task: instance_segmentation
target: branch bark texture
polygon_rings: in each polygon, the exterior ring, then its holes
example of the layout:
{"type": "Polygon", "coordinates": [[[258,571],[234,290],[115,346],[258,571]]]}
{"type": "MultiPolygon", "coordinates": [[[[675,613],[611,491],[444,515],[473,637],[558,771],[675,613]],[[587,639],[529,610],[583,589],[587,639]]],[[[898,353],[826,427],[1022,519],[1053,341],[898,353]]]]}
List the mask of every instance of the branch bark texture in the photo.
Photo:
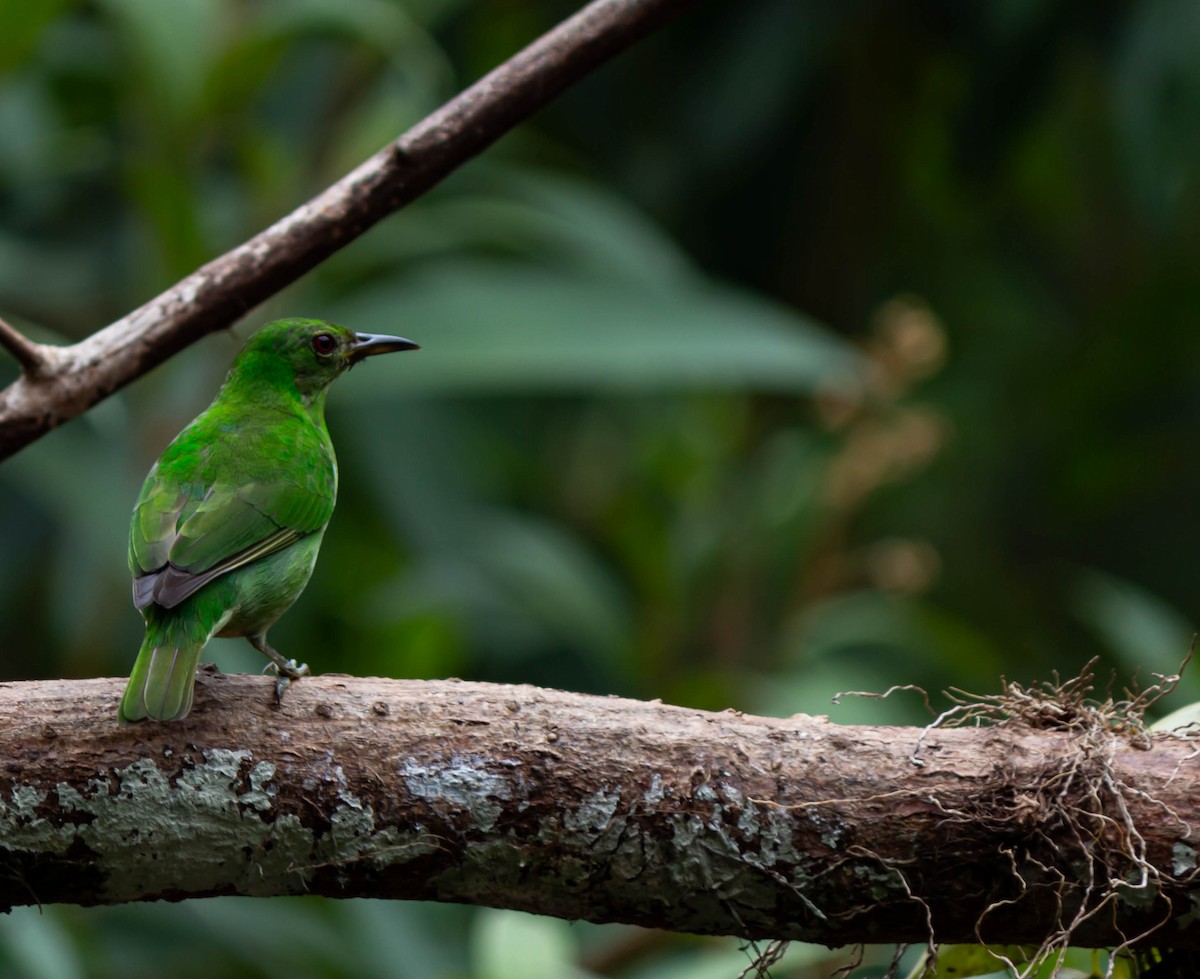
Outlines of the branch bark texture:
{"type": "Polygon", "coordinates": [[[588,73],[692,4],[695,0],[595,0],[489,74],[328,189],[247,242],[206,265],[142,307],[75,345],[60,347],[22,342],[5,332],[0,339],[26,369],[0,396],[0,460],[7,457],[52,429],[78,415],[207,334],[226,327],[392,213],[412,201],[588,73]]]}
{"type": "Polygon", "coordinates": [[[1013,728],[934,730],[840,726],[810,716],[772,719],[493,684],[316,677],[293,684],[281,708],[272,704],[272,680],[206,671],[199,678],[194,713],[181,724],[117,727],[116,707],[124,679],[0,684],[0,905],[65,902],[85,905],[214,895],[307,893],[467,902],[596,921],[620,921],[690,932],[844,943],[937,939],[1037,944],[1088,903],[1091,883],[1116,879],[1115,896],[1075,928],[1076,944],[1115,945],[1161,924],[1156,943],[1200,948],[1196,925],[1197,754],[1191,742],[1165,737],[1142,743],[1013,728]],[[1123,806],[1146,845],[1144,864],[1121,862],[1119,811],[1123,806]],[[1093,811],[1099,772],[1128,789],[1082,820],[1063,815],[1093,811]]]}

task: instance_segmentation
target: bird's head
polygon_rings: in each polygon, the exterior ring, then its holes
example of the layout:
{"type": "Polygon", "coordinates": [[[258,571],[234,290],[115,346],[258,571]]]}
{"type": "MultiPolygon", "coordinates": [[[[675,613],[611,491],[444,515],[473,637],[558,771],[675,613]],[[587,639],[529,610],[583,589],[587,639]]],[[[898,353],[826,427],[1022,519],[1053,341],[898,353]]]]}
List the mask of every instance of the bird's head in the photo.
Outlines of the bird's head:
{"type": "Polygon", "coordinates": [[[340,325],[313,319],[286,319],[269,323],[252,335],[229,371],[231,380],[240,374],[283,382],[291,381],[302,396],[308,399],[320,394],[338,376],[363,359],[378,354],[419,349],[419,345],[403,337],[358,333],[340,325]]]}

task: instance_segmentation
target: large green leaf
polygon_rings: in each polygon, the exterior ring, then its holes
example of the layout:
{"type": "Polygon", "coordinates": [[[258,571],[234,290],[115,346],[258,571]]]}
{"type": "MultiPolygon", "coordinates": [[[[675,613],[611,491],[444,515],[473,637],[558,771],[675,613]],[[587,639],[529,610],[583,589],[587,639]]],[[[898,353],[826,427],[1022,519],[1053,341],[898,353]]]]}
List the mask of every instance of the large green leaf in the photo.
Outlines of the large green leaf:
{"type": "Polygon", "coordinates": [[[426,348],[404,364],[367,372],[350,386],[357,397],[418,392],[459,393],[513,393],[683,389],[705,387],[765,390],[809,395],[823,385],[852,384],[858,359],[851,348],[794,311],[733,288],[697,282],[693,287],[659,290],[626,282],[567,275],[522,264],[479,260],[446,262],[366,289],[335,304],[334,317],[367,332],[404,331],[426,348]]]}
{"type": "MultiPolygon", "coordinates": [[[[1147,686],[1154,681],[1151,674],[1171,675],[1178,671],[1194,642],[1196,630],[1180,613],[1163,600],[1131,582],[1086,568],[1076,576],[1072,605],[1075,614],[1098,635],[1129,676],[1138,675],[1140,684],[1147,686]]],[[[1194,668],[1183,673],[1181,696],[1196,696],[1200,691],[1200,681],[1194,668]]]]}
{"type": "Polygon", "coordinates": [[[484,908],[477,913],[471,943],[472,979],[584,979],[587,973],[575,966],[576,951],[570,923],[559,919],[522,913],[515,911],[484,908]]]}

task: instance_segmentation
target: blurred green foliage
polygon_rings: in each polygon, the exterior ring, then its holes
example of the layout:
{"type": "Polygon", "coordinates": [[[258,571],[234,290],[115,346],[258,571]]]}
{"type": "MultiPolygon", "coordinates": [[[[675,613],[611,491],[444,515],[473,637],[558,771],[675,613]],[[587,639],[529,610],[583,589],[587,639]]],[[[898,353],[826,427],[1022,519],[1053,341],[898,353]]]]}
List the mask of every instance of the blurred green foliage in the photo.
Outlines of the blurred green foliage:
{"type": "MultiPolygon", "coordinates": [[[[419,340],[420,355],[364,367],[332,393],[329,419],[342,466],[342,497],[309,590],[272,634],[280,649],[326,672],[517,681],[772,713],[821,712],[845,722],[919,723],[919,698],[828,703],[833,692],[908,683],[994,692],[1001,674],[1027,682],[1073,671],[1099,653],[1123,683],[1179,664],[1200,609],[1191,569],[1200,532],[1199,428],[1200,62],[1193,56],[1200,15],[1186,0],[1084,3],[752,2],[703,6],[587,80],[469,166],[246,319],[233,336],[215,335],[0,467],[0,662],[2,679],[125,674],[141,637],[124,564],[128,511],[146,469],[172,435],[207,403],[246,331],[277,314],[319,316],[419,340]]],[[[39,339],[78,340],[296,206],[572,9],[569,4],[468,4],[455,0],[62,0],[0,6],[0,313],[39,339]]],[[[750,958],[736,946],[457,908],[286,900],[16,913],[0,920],[0,973],[18,978],[123,976],[735,976],[750,958]]],[[[841,958],[823,950],[795,949],[775,976],[825,975],[841,958]]],[[[242,643],[214,643],[211,653],[225,670],[258,670],[259,658],[242,643]]]]}

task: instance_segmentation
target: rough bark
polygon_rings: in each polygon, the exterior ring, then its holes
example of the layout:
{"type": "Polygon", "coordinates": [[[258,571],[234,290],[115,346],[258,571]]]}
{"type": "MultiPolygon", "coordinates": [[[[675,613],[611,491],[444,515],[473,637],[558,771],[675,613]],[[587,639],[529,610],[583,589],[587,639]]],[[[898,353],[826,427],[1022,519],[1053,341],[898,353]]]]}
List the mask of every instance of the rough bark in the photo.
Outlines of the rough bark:
{"type": "Polygon", "coordinates": [[[31,343],[7,326],[0,326],[0,344],[22,364],[22,375],[0,394],[0,460],[7,457],[55,427],[70,420],[205,335],[228,326],[396,210],[416,198],[585,75],[692,4],[696,0],[595,0],[456,97],[325,191],[250,240],[204,266],[140,308],[76,344],[63,347],[31,343]]]}
{"type": "Polygon", "coordinates": [[[539,689],[485,684],[318,677],[294,683],[281,707],[273,705],[270,678],[221,675],[207,668],[199,677],[195,711],[183,723],[117,727],[116,707],[123,679],[0,683],[0,902],[93,904],[217,895],[306,893],[468,902],[598,921],[621,921],[684,931],[841,943],[922,940],[973,941],[976,934],[1005,943],[1040,943],[1087,901],[1087,881],[1117,879],[1112,899],[1073,932],[1075,944],[1114,945],[1164,922],[1156,942],[1200,947],[1196,908],[1197,753],[1191,741],[1002,727],[935,730],[838,726],[818,717],[761,718],[539,689]],[[1141,863],[1124,859],[1123,811],[1145,845],[1141,863]],[[1106,779],[1121,790],[1110,799],[1102,789],[1106,779]]]}

